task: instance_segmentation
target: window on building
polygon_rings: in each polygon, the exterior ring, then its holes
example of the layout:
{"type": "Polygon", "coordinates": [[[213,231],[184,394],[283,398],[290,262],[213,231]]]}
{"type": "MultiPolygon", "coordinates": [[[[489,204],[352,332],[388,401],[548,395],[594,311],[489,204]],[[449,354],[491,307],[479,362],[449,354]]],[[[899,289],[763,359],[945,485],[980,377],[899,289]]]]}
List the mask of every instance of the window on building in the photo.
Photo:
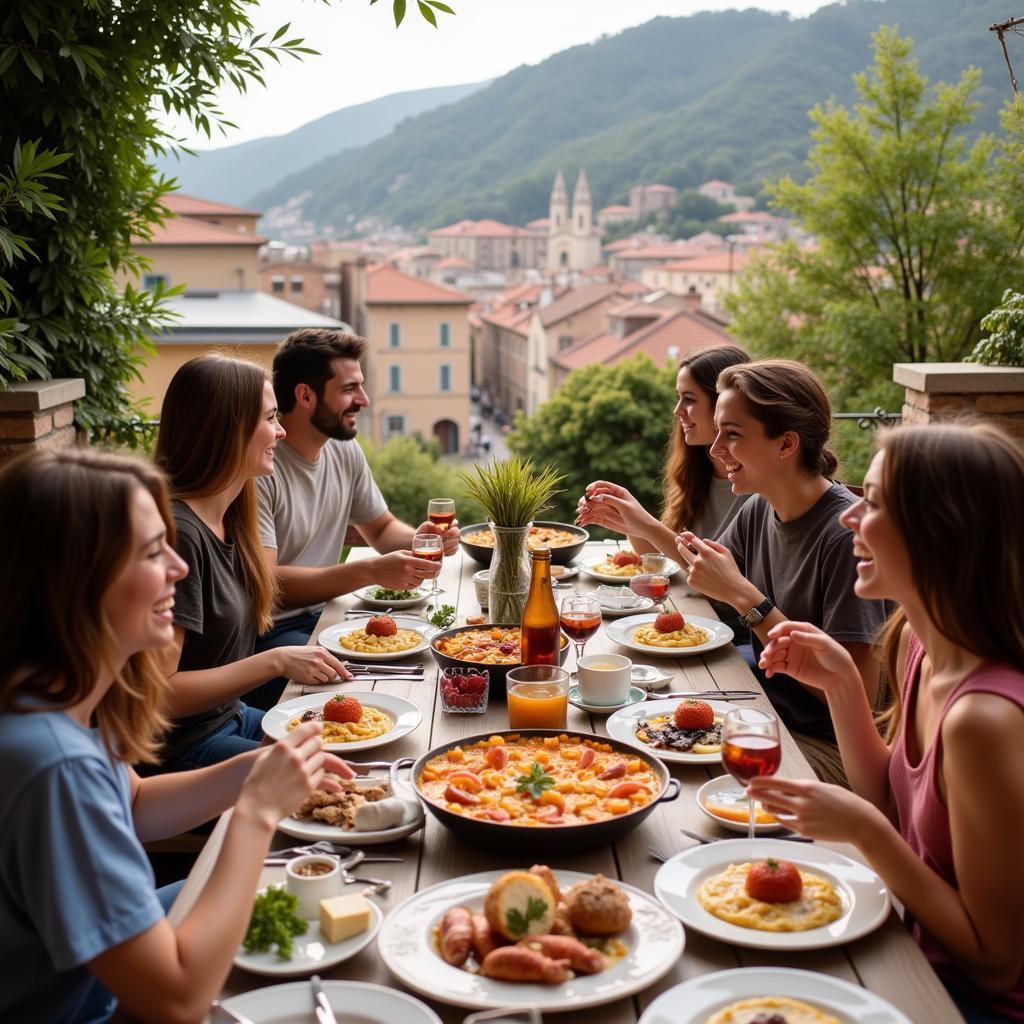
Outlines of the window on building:
{"type": "Polygon", "coordinates": [[[452,368],[450,364],[440,364],[439,369],[439,389],[442,393],[451,391],[452,368]]]}
{"type": "Polygon", "coordinates": [[[166,288],[169,284],[169,277],[165,274],[145,274],[143,280],[143,285],[146,290],[154,291],[159,286],[166,288]]]}
{"type": "Polygon", "coordinates": [[[283,275],[273,275],[271,278],[271,287],[272,293],[284,293],[285,289],[285,279],[283,275]]]}
{"type": "Polygon", "coordinates": [[[393,393],[398,393],[402,391],[401,369],[401,365],[393,364],[389,366],[389,391],[393,393]]]}
{"type": "Polygon", "coordinates": [[[559,337],[558,343],[559,351],[563,351],[571,346],[574,340],[571,335],[564,335],[559,337]]]}
{"type": "Polygon", "coordinates": [[[440,347],[450,347],[451,343],[451,338],[450,323],[442,322],[439,326],[439,343],[440,347]]]}
{"type": "Polygon", "coordinates": [[[384,434],[385,440],[392,437],[404,435],[405,417],[400,415],[390,415],[385,417],[384,430],[384,434]]]}
{"type": "Polygon", "coordinates": [[[304,284],[304,278],[300,275],[292,276],[290,283],[291,292],[295,294],[303,292],[304,284]]]}
{"type": "Polygon", "coordinates": [[[389,326],[389,347],[394,348],[400,347],[401,340],[400,333],[400,324],[396,323],[391,323],[389,326]]]}

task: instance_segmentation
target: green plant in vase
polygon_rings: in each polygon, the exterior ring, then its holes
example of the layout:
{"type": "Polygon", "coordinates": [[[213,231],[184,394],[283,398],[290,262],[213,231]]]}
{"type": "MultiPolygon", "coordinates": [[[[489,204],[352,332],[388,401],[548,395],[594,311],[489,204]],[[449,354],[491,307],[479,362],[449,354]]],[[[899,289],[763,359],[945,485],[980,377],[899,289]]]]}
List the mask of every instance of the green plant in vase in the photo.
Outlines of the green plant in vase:
{"type": "Polygon", "coordinates": [[[530,570],[527,541],[534,519],[550,507],[551,498],[559,492],[558,485],[564,478],[549,466],[538,472],[531,460],[514,456],[504,461],[495,460],[486,465],[476,465],[472,473],[461,474],[468,495],[477,501],[485,510],[495,537],[495,545],[489,575],[489,610],[491,621],[503,623],[519,623],[529,588],[530,570]]]}

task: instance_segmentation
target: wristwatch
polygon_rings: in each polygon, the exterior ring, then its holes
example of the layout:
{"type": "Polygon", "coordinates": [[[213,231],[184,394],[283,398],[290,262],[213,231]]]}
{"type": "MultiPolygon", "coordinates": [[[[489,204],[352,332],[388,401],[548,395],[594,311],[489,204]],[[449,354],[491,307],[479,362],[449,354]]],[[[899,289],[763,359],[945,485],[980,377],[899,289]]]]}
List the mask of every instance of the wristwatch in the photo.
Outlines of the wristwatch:
{"type": "Polygon", "coordinates": [[[770,598],[766,598],[762,603],[750,609],[744,614],[740,616],[740,621],[749,628],[751,628],[761,623],[771,612],[775,607],[774,603],[770,598]]]}

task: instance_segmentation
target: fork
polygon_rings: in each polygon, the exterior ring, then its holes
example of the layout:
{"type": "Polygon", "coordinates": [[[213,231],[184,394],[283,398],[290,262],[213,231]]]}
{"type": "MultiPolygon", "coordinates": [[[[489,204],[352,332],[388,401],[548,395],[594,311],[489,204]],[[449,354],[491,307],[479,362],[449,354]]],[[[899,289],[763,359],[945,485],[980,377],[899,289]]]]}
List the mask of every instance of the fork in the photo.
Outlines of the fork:
{"type": "Polygon", "coordinates": [[[252,1019],[237,1012],[224,1005],[220,1001],[215,999],[211,1004],[211,1009],[218,1010],[237,1024],[254,1024],[252,1019]]]}
{"type": "Polygon", "coordinates": [[[669,858],[661,851],[654,847],[649,847],[647,852],[650,857],[664,864],[669,858]]]}
{"type": "Polygon", "coordinates": [[[661,693],[648,692],[647,699],[654,700],[662,700],[679,698],[698,699],[720,699],[732,701],[737,700],[752,700],[760,696],[756,691],[748,690],[724,690],[720,691],[677,691],[661,693]]]}

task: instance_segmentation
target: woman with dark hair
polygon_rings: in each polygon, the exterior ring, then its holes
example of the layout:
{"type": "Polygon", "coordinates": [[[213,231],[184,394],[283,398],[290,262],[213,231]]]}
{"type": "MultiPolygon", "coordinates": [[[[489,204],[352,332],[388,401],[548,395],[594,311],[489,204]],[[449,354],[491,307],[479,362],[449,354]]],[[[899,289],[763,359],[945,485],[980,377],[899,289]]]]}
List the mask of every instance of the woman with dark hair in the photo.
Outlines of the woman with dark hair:
{"type": "Polygon", "coordinates": [[[678,400],[673,413],[673,426],[664,477],[664,496],[661,520],[648,513],[625,487],[601,479],[589,484],[578,506],[577,524],[597,525],[626,535],[634,552],[643,553],[659,550],[675,558],[675,536],[684,529],[692,529],[701,536],[717,537],[727,527],[748,497],[734,494],[721,463],[710,457],[708,450],[715,438],[714,419],[718,376],[725,368],[750,361],[747,353],[736,345],[722,345],[691,353],[680,362],[676,383],[678,400]]]}
{"type": "MultiPolygon", "coordinates": [[[[812,621],[847,649],[858,669],[868,700],[875,700],[880,669],[872,640],[885,618],[884,602],[863,600],[852,592],[855,564],[848,529],[840,524],[838,516],[857,500],[847,488],[833,481],[839,462],[829,447],[831,408],[826,393],[812,372],[798,362],[766,360],[729,367],[719,376],[715,421],[718,432],[710,453],[724,464],[733,492],[752,496],[718,540],[687,530],[678,535],[676,548],[687,570],[690,584],[710,599],[728,604],[750,630],[755,664],[771,627],[788,618],[812,621]]],[[[781,677],[767,688],[770,699],[819,777],[846,784],[828,711],[817,691],[781,677]]]]}
{"type": "Polygon", "coordinates": [[[270,627],[275,597],[274,577],[265,561],[258,532],[254,477],[273,473],[275,444],[286,434],[278,422],[275,394],[265,371],[253,362],[214,353],[189,360],[173,376],[163,402],[155,459],[169,477],[178,549],[191,571],[179,587],[174,609],[174,643],[163,664],[171,682],[169,711],[175,725],[167,739],[166,769],[192,768],[214,763],[256,746],[262,738],[262,712],[243,703],[239,698],[275,677],[293,678],[305,684],[327,684],[351,677],[340,661],[317,646],[285,646],[254,654],[257,635],[270,627]]]}
{"type": "Polygon", "coordinates": [[[0,956],[4,965],[0,1020],[96,1024],[109,1020],[116,999],[130,1015],[152,1024],[201,1019],[223,983],[250,919],[253,896],[277,821],[292,812],[316,787],[335,789],[324,769],[350,778],[351,768],[323,751],[318,728],[302,727],[276,745],[197,772],[140,779],[128,763],[152,761],[166,722],[161,710],[169,688],[155,653],[173,640],[171,612],[176,587],[188,569],[171,546],[174,532],[164,480],[152,467],[117,456],[74,449],[23,456],[0,472],[0,531],[13,542],[0,563],[0,778],[0,956]],[[154,876],[141,843],[181,832],[233,806],[219,859],[191,909],[176,928],[163,916],[173,894],[154,890],[154,876]]]}
{"type": "Polygon", "coordinates": [[[971,1024],[1024,1019],[1024,892],[1018,863],[1024,843],[1024,541],[1019,519],[1024,503],[1024,454],[1014,441],[991,424],[902,427],[884,433],[864,483],[864,497],[842,514],[859,558],[855,588],[860,596],[900,603],[886,631],[883,654],[894,703],[883,717],[887,735],[883,741],[849,652],[811,623],[788,621],[772,627],[761,661],[768,677],[786,673],[824,694],[853,790],[784,778],[753,780],[750,791],[771,810],[791,816],[786,823],[816,839],[854,843],[901,903],[917,940],[971,1024]]]}

